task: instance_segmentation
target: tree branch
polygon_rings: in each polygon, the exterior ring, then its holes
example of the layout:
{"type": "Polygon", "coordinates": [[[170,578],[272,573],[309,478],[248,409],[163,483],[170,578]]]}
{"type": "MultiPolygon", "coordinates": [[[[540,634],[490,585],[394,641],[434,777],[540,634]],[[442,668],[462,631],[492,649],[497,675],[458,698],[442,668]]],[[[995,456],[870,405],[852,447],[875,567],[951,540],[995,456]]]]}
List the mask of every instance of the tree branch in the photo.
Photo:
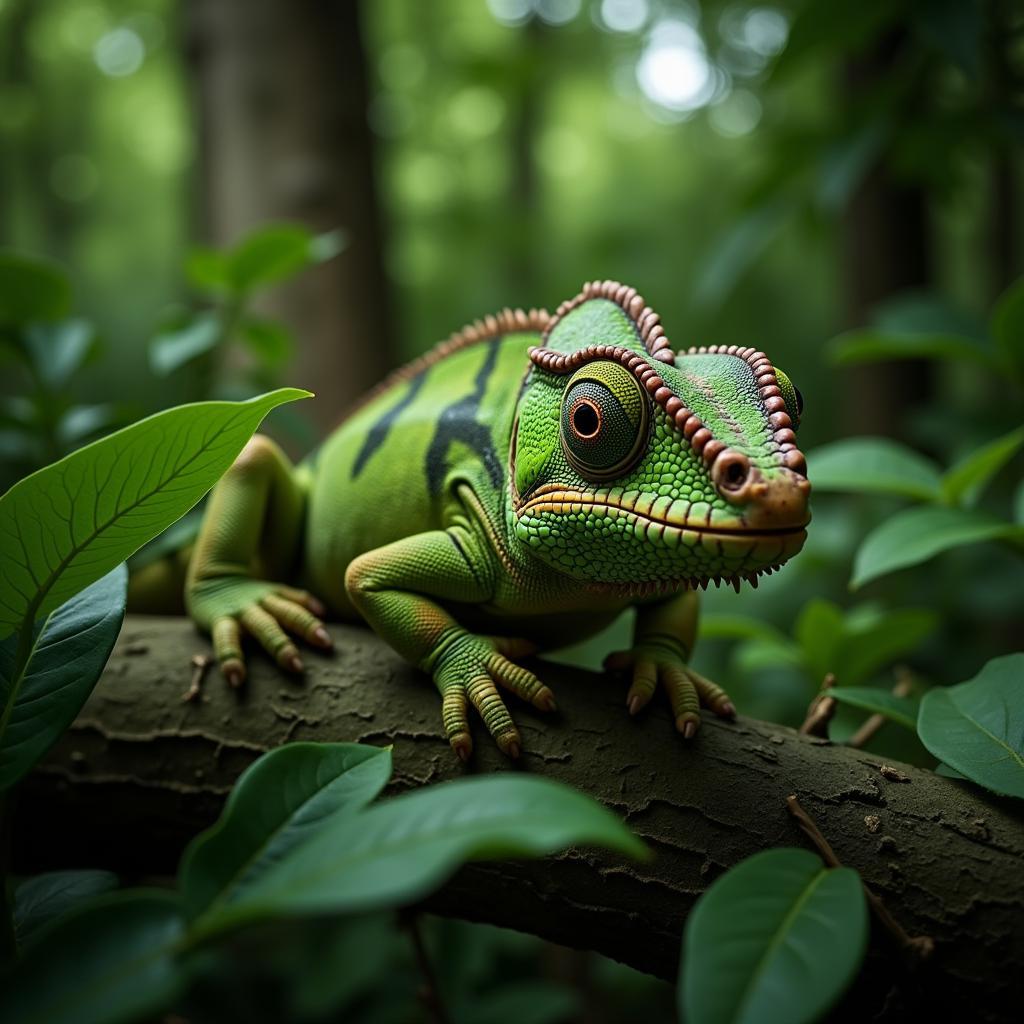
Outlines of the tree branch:
{"type": "Polygon", "coordinates": [[[443,736],[438,698],[430,684],[364,628],[332,626],[338,652],[332,658],[305,651],[306,682],[286,681],[265,659],[253,654],[250,683],[238,694],[211,671],[198,700],[183,703],[195,654],[209,651],[206,642],[182,619],[129,617],[104,676],[78,721],[27,784],[16,822],[16,868],[26,872],[58,867],[102,866],[120,870],[127,880],[173,872],[185,841],[213,820],[237,775],[264,750],[290,740],[342,740],[394,745],[394,791],[435,783],[475,771],[522,770],[541,773],[591,793],[627,820],[655,851],[654,860],[638,866],[607,853],[575,850],[540,861],[485,863],[462,869],[426,907],[434,911],[527,931],[565,945],[590,948],[669,979],[676,975],[682,926],[696,898],[725,870],[760,849],[808,843],[786,808],[787,795],[796,793],[844,864],[857,869],[907,933],[934,936],[936,953],[912,974],[881,937],[835,1020],[901,1020],[930,1007],[947,1019],[1011,1020],[1019,1013],[1024,945],[1024,833],[1020,805],[907,764],[885,776],[878,758],[788,729],[743,718],[731,724],[706,716],[699,737],[689,745],[676,734],[666,707],[655,704],[635,721],[626,714],[624,685],[606,677],[542,663],[540,672],[556,691],[560,712],[549,717],[519,704],[512,709],[525,740],[521,765],[511,766],[477,727],[476,752],[468,768],[452,754],[443,736]]]}

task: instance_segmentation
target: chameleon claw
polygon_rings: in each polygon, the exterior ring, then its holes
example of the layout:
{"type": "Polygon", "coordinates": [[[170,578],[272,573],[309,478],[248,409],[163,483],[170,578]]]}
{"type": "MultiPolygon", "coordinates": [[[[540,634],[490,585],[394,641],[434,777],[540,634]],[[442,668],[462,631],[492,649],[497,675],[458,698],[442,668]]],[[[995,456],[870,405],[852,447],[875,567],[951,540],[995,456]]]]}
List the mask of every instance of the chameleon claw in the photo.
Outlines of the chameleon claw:
{"type": "Polygon", "coordinates": [[[521,750],[519,743],[513,740],[507,744],[505,750],[506,754],[514,760],[520,758],[521,750]]]}
{"type": "Polygon", "coordinates": [[[297,653],[293,653],[284,657],[284,667],[294,673],[300,673],[304,671],[304,664],[297,653]]]}
{"type": "Polygon", "coordinates": [[[333,648],[333,643],[331,637],[323,626],[318,626],[313,631],[311,635],[313,641],[323,648],[328,649],[333,648]]]}
{"type": "Polygon", "coordinates": [[[534,705],[539,709],[546,712],[553,712],[557,710],[557,705],[553,694],[549,691],[546,693],[542,693],[537,696],[534,701],[534,705]]]}
{"type": "Polygon", "coordinates": [[[727,701],[717,709],[717,713],[722,717],[733,719],[736,715],[736,709],[732,701],[727,701]]]}
{"type": "Polygon", "coordinates": [[[466,734],[461,734],[454,737],[450,741],[452,748],[463,763],[468,761],[472,752],[472,742],[470,737],[466,734]]]}
{"type": "Polygon", "coordinates": [[[225,679],[230,686],[235,689],[239,688],[245,682],[246,676],[244,665],[238,659],[232,659],[221,664],[221,671],[225,679]]]}
{"type": "Polygon", "coordinates": [[[634,695],[628,699],[627,705],[630,716],[634,716],[639,713],[643,706],[642,698],[638,695],[634,695]]]}
{"type": "Polygon", "coordinates": [[[693,738],[697,732],[700,724],[699,718],[693,712],[688,712],[676,718],[676,727],[678,731],[682,733],[683,737],[688,740],[693,738]]]}

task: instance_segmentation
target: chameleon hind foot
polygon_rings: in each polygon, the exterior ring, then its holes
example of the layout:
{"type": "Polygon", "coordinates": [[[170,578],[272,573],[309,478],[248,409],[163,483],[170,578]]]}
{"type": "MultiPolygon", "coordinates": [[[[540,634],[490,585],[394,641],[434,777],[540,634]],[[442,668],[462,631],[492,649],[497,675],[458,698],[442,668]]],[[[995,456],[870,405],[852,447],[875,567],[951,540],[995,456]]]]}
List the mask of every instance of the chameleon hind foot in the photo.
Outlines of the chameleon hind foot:
{"type": "Polygon", "coordinates": [[[303,590],[242,578],[235,580],[220,578],[195,587],[191,595],[193,606],[209,623],[215,655],[222,674],[230,685],[237,688],[245,682],[247,671],[242,645],[243,633],[252,636],[282,669],[296,674],[301,673],[304,667],[298,648],[292,637],[296,636],[323,650],[330,650],[333,644],[321,618],[326,610],[319,600],[303,590]]]}
{"type": "Polygon", "coordinates": [[[609,671],[631,671],[631,684],[626,700],[629,713],[634,716],[647,706],[659,682],[668,694],[677,730],[687,739],[693,738],[701,724],[699,709],[703,705],[722,718],[732,719],[737,711],[728,695],[723,689],[687,666],[681,653],[669,644],[649,641],[640,644],[627,651],[614,652],[605,659],[604,666],[609,671]]]}
{"type": "Polygon", "coordinates": [[[468,715],[469,703],[474,706],[500,750],[515,760],[523,750],[521,737],[498,688],[509,691],[543,711],[555,711],[556,705],[553,692],[532,673],[511,661],[509,657],[524,657],[537,649],[531,642],[514,638],[484,637],[466,633],[450,642],[432,666],[434,678],[442,697],[442,718],[447,737],[454,751],[465,762],[473,751],[468,715]]]}

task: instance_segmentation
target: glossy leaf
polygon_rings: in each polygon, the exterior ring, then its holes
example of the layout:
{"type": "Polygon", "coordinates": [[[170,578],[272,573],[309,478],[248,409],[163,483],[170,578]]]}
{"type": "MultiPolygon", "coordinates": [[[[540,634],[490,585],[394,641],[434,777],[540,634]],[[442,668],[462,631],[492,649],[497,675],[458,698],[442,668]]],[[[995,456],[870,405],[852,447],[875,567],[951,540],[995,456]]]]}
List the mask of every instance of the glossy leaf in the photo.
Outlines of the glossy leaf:
{"type": "Polygon", "coordinates": [[[994,339],[1009,368],[1015,372],[1019,380],[1024,382],[1024,278],[1021,278],[1007,289],[999,299],[993,311],[991,328],[994,339]]]}
{"type": "Polygon", "coordinates": [[[1024,427],[1020,427],[980,447],[958,463],[945,474],[942,483],[942,489],[945,499],[952,503],[974,504],[988,483],[1017,453],[1024,445],[1024,427]]]}
{"type": "Polygon", "coordinates": [[[118,1024],[158,1016],[178,995],[184,986],[184,972],[174,958],[185,928],[174,897],[164,892],[139,890],[103,897],[56,923],[28,948],[9,977],[0,981],[0,1019],[21,1024],[118,1024]]]}
{"type": "Polygon", "coordinates": [[[61,269],[52,263],[6,251],[0,251],[0,325],[23,325],[31,322],[59,320],[67,315],[71,299],[71,289],[67,277],[61,269]]]}
{"type": "Polygon", "coordinates": [[[214,311],[197,315],[178,327],[165,329],[155,336],[150,344],[149,361],[153,372],[161,376],[165,376],[194,359],[212,350],[221,338],[222,326],[220,317],[214,311]]]}
{"type": "Polygon", "coordinates": [[[52,324],[43,323],[30,325],[24,330],[24,343],[38,375],[49,388],[56,390],[66,386],[70,378],[84,363],[96,344],[96,332],[88,322],[80,319],[72,319],[52,324]]]}
{"type": "Polygon", "coordinates": [[[887,691],[870,687],[837,686],[828,690],[828,694],[840,702],[874,714],[880,714],[903,726],[912,730],[916,729],[919,704],[917,700],[907,697],[901,697],[887,691]]]}
{"type": "Polygon", "coordinates": [[[208,402],[182,406],[156,414],[85,447],[19,481],[0,500],[0,638],[40,618],[102,576],[190,509],[227,469],[267,413],[276,406],[310,394],[296,389],[282,389],[245,402],[208,402]]]}
{"type": "Polygon", "coordinates": [[[1000,794],[1024,797],[1024,652],[991,659],[973,679],[955,686],[934,688],[923,698],[918,723],[918,731],[921,741],[934,756],[969,779],[1000,794]]]}
{"type": "Polygon", "coordinates": [[[308,265],[331,258],[343,248],[344,238],[340,233],[332,232],[322,236],[314,236],[306,228],[296,224],[281,224],[267,226],[251,234],[227,254],[227,274],[232,290],[244,293],[255,287],[276,283],[289,277],[308,265]]]}
{"type": "Polygon", "coordinates": [[[829,672],[837,671],[836,654],[844,633],[844,622],[841,610],[832,602],[816,597],[806,603],[800,613],[795,626],[795,635],[800,647],[805,663],[815,677],[819,679],[829,672]]]}
{"type": "Polygon", "coordinates": [[[190,845],[183,859],[180,880],[183,903],[187,914],[192,918],[212,905],[228,902],[235,891],[252,885],[260,876],[323,827],[327,818],[361,809],[381,792],[391,774],[390,749],[352,743],[333,744],[295,743],[278,748],[257,760],[239,779],[217,824],[201,835],[190,845]]]}
{"type": "Polygon", "coordinates": [[[944,333],[906,333],[887,331],[876,328],[865,328],[847,332],[836,337],[828,346],[830,358],[837,366],[858,365],[882,361],[912,359],[935,359],[973,363],[993,367],[995,363],[995,352],[990,344],[966,336],[944,333]]]}
{"type": "Polygon", "coordinates": [[[214,932],[251,920],[279,914],[349,912],[408,904],[442,884],[462,863],[474,859],[546,855],[576,844],[600,845],[638,858],[647,852],[643,844],[619,819],[586,795],[550,780],[531,776],[503,774],[465,779],[428,788],[379,803],[355,815],[341,815],[327,820],[314,836],[245,887],[236,887],[231,901],[195,922],[198,933],[214,932]]]}
{"type": "Polygon", "coordinates": [[[218,294],[228,289],[230,285],[230,281],[226,255],[218,250],[205,247],[195,247],[186,255],[185,270],[189,282],[199,290],[212,294],[218,294]]]}
{"type": "Polygon", "coordinates": [[[18,656],[19,635],[12,635],[0,644],[0,792],[8,788],[30,770],[74,720],[98,680],[117,638],[126,611],[127,571],[122,564],[55,610],[35,635],[25,670],[19,673],[18,656]]]}
{"type": "Polygon", "coordinates": [[[1024,527],[970,510],[939,507],[919,507],[903,510],[885,521],[865,538],[855,558],[851,587],[856,588],[887,573],[918,564],[955,547],[991,540],[1005,540],[1024,546],[1024,527]]]}
{"type": "Polygon", "coordinates": [[[25,880],[15,890],[13,906],[13,922],[19,947],[23,947],[47,924],[73,909],[87,899],[115,890],[120,882],[113,872],[92,869],[47,872],[25,880]]]}
{"type": "Polygon", "coordinates": [[[823,1017],[851,981],[863,957],[867,940],[867,911],[862,887],[856,872],[848,868],[826,869],[818,857],[802,849],[782,848],[755,854],[716,880],[696,904],[686,924],[679,994],[679,1016],[689,1024],[808,1024],[823,1017]]]}
{"type": "Polygon", "coordinates": [[[830,491],[887,494],[925,500],[934,500],[940,495],[941,471],[935,463],[909,448],[884,438],[863,437],[835,442],[813,450],[808,456],[808,474],[815,491],[830,491]]]}

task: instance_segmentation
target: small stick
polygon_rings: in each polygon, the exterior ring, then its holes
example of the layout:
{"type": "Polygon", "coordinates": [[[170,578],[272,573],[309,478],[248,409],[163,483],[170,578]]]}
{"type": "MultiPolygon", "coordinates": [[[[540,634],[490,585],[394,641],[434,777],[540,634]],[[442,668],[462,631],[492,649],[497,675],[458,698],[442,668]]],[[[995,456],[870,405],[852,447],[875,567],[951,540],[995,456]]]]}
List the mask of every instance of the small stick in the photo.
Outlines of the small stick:
{"type": "Polygon", "coordinates": [[[805,720],[798,730],[800,734],[813,736],[828,739],[828,726],[836,710],[837,700],[826,692],[835,685],[835,675],[829,672],[823,679],[821,691],[810,704],[805,720]]]}
{"type": "Polygon", "coordinates": [[[436,1024],[449,1024],[450,1020],[441,998],[436,976],[429,958],[419,925],[419,918],[414,912],[402,915],[401,921],[410,937],[418,967],[423,979],[423,984],[419,993],[422,1001],[431,1014],[436,1024]]]}
{"type": "MultiPolygon", "coordinates": [[[[879,923],[890,933],[905,956],[914,965],[930,957],[934,949],[934,940],[928,936],[910,936],[890,913],[880,898],[861,880],[862,886],[871,909],[879,923]]],[[[786,799],[787,810],[810,840],[828,866],[833,867],[842,866],[835,852],[814,821],[799,803],[794,793],[786,799]]]]}
{"type": "MultiPolygon", "coordinates": [[[[860,749],[869,741],[888,720],[883,714],[872,714],[847,741],[847,746],[860,749]]],[[[912,680],[908,672],[904,669],[892,690],[893,695],[900,697],[908,696],[912,688],[912,680]]]]}
{"type": "Polygon", "coordinates": [[[192,655],[191,662],[193,670],[189,688],[182,696],[182,702],[196,702],[200,696],[202,683],[208,668],[212,662],[210,655],[200,654],[192,655]]]}

